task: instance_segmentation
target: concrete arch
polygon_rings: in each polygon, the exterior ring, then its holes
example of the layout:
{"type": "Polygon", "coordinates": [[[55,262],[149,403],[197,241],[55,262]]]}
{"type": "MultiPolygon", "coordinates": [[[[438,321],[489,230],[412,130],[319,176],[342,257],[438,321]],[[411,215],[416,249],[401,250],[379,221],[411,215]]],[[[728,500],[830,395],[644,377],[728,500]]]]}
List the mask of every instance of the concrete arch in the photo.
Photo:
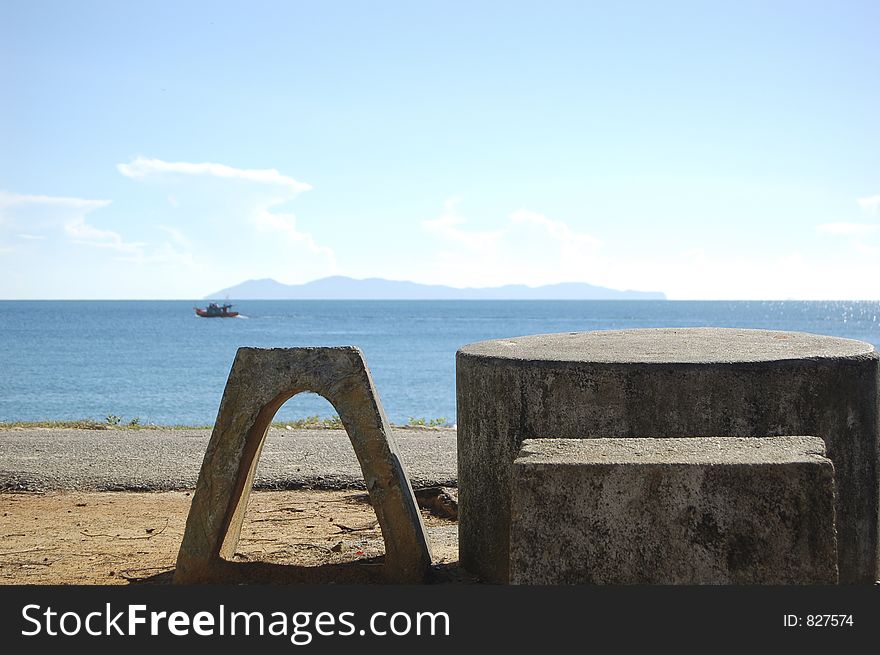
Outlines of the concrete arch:
{"type": "Polygon", "coordinates": [[[288,400],[301,392],[315,392],[329,401],[337,411],[355,450],[385,543],[385,579],[397,583],[424,583],[430,570],[431,555],[421,517],[410,484],[394,444],[383,409],[362,353],[355,347],[273,349],[239,348],[233,363],[198,480],[177,561],[174,581],[181,584],[220,582],[223,558],[230,559],[235,552],[254,476],[269,425],[280,407],[288,400]]]}

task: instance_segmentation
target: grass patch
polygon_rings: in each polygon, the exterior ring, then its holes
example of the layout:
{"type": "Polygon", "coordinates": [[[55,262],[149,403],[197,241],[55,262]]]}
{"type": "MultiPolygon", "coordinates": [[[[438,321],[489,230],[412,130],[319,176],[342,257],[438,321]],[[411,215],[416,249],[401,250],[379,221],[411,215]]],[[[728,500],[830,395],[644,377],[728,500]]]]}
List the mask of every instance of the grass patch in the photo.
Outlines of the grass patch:
{"type": "Polygon", "coordinates": [[[23,428],[66,428],[96,430],[103,430],[109,428],[108,424],[99,422],[91,419],[81,419],[79,420],[31,421],[22,421],[0,422],[0,429],[23,428]]]}
{"type": "Polygon", "coordinates": [[[270,427],[279,428],[304,429],[344,429],[341,419],[337,416],[333,416],[328,418],[323,418],[317,415],[316,415],[290,421],[273,422],[270,427]]]}
{"type": "Polygon", "coordinates": [[[447,418],[443,417],[426,419],[427,418],[420,418],[410,417],[407,423],[407,427],[450,427],[447,418]]]}
{"type": "Polygon", "coordinates": [[[115,430],[136,429],[140,430],[179,429],[211,429],[211,425],[167,425],[143,424],[138,417],[124,422],[121,417],[111,415],[103,422],[92,419],[64,420],[22,421],[0,421],[0,429],[30,428],[101,430],[115,430]]]}
{"type": "MultiPolygon", "coordinates": [[[[92,419],[65,420],[23,421],[0,422],[0,429],[31,428],[99,430],[154,430],[212,429],[213,425],[159,425],[148,423],[142,423],[138,416],[127,420],[117,415],[109,414],[103,422],[92,419]]],[[[345,429],[339,416],[323,417],[315,415],[293,420],[273,422],[270,427],[284,429],[331,429],[340,430],[345,429]]],[[[452,427],[446,418],[418,418],[410,417],[407,423],[403,426],[391,424],[395,427],[452,427]]]]}

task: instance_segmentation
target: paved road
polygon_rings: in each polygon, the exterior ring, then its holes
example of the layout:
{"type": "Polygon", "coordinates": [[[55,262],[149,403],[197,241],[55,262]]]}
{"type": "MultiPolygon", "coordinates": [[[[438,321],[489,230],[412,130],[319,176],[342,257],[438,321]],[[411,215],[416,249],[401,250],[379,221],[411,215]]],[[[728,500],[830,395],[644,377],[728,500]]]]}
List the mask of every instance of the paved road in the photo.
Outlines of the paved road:
{"type": "MultiPolygon", "coordinates": [[[[194,488],[211,430],[84,430],[27,428],[0,430],[0,490],[50,491],[55,490],[170,490],[194,488]]],[[[258,467],[255,484],[256,488],[363,488],[363,478],[354,452],[344,430],[286,430],[272,428],[269,433],[258,467]]],[[[391,430],[402,460],[414,487],[437,485],[453,486],[456,482],[456,432],[451,429],[406,429],[391,430]]]]}

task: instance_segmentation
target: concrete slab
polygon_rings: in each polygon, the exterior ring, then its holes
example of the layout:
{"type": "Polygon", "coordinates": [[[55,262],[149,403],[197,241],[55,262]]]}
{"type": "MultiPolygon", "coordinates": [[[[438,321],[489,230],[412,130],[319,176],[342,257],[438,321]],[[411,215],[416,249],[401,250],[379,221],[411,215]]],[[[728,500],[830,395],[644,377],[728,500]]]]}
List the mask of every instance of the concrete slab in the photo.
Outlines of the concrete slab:
{"type": "Polygon", "coordinates": [[[838,582],[834,505],[834,474],[822,440],[814,437],[718,438],[537,439],[524,441],[519,457],[513,462],[510,549],[511,583],[519,584],[834,584],[838,582]]]}

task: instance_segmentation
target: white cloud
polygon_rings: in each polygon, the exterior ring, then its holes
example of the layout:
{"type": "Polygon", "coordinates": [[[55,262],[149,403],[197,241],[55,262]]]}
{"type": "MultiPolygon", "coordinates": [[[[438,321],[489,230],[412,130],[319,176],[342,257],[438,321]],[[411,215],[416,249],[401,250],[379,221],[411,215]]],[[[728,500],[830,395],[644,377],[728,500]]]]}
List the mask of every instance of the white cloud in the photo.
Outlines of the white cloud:
{"type": "Polygon", "coordinates": [[[592,235],[577,232],[572,229],[563,221],[551,219],[541,214],[526,210],[519,210],[509,215],[509,220],[517,225],[531,225],[539,227],[560,244],[565,254],[571,254],[582,249],[593,252],[597,251],[601,246],[601,241],[592,235]]]}
{"type": "Polygon", "coordinates": [[[335,254],[331,248],[317,244],[311,234],[301,231],[297,228],[295,215],[291,213],[271,212],[272,205],[265,207],[257,208],[251,215],[252,222],[260,229],[268,229],[284,233],[290,241],[297,243],[303,243],[312,253],[325,256],[335,269],[336,263],[335,254]]]}
{"type": "MultiPolygon", "coordinates": [[[[278,231],[286,235],[291,241],[304,243],[315,252],[333,253],[329,248],[318,246],[310,235],[297,229],[293,214],[272,212],[273,208],[312,188],[310,184],[304,183],[282,174],[277,169],[242,169],[218,163],[167,162],[162,160],[138,157],[129,164],[117,164],[117,169],[127,177],[138,180],[157,175],[203,176],[229,180],[233,179],[257,184],[257,188],[246,194],[247,212],[252,224],[259,228],[278,231]],[[265,193],[259,190],[266,186],[265,193]]],[[[168,200],[173,207],[180,207],[182,201],[176,196],[169,196],[168,200]]]]}
{"type": "Polygon", "coordinates": [[[493,229],[473,230],[468,228],[468,222],[457,211],[458,197],[445,201],[443,214],[436,219],[421,221],[422,228],[437,238],[438,244],[435,256],[422,262],[422,280],[459,286],[488,286],[514,283],[536,285],[566,282],[581,282],[600,283],[604,278],[602,259],[597,255],[602,243],[595,236],[574,229],[565,222],[525,209],[512,212],[493,229]]]}
{"type": "Polygon", "coordinates": [[[286,281],[293,274],[310,278],[335,273],[337,265],[334,250],[318,241],[312,233],[302,228],[297,217],[286,209],[285,204],[313,186],[271,169],[243,169],[219,163],[166,162],[161,159],[138,157],[128,163],[119,163],[116,168],[123,175],[137,181],[155,181],[165,185],[173,185],[174,194],[165,196],[175,216],[172,228],[166,223],[157,226],[171,236],[165,251],[183,256],[192,249],[206,270],[214,269],[213,275],[254,277],[261,276],[274,277],[286,281]],[[236,254],[234,261],[225,255],[221,262],[216,253],[228,253],[233,242],[236,254]],[[194,246],[184,232],[193,236],[194,246]]]}
{"type": "MultiPolygon", "coordinates": [[[[98,229],[86,222],[86,217],[90,212],[106,207],[112,203],[108,200],[96,200],[71,197],[21,194],[4,191],[0,192],[0,239],[13,237],[20,241],[36,243],[61,236],[65,236],[74,242],[129,251],[140,246],[140,244],[126,244],[118,233],[98,229]]],[[[9,251],[15,247],[5,243],[4,251],[9,251]]]]}
{"type": "MultiPolygon", "coordinates": [[[[876,243],[876,235],[880,233],[880,223],[844,222],[832,222],[816,226],[816,233],[823,235],[828,235],[847,238],[851,249],[850,253],[854,252],[861,257],[854,257],[850,254],[851,259],[866,259],[873,262],[880,253],[880,247],[876,243]]],[[[875,212],[880,214],[880,195],[858,199],[858,204],[867,212],[875,212]]]]}
{"type": "Polygon", "coordinates": [[[186,237],[182,231],[174,227],[163,225],[157,225],[158,228],[170,235],[172,242],[185,248],[191,248],[191,241],[186,237]]]}
{"type": "Polygon", "coordinates": [[[847,222],[833,222],[816,226],[817,233],[841,236],[859,237],[871,234],[880,230],[880,225],[876,224],[855,223],[847,222]]]}
{"type": "Polygon", "coordinates": [[[443,213],[439,218],[422,221],[423,228],[433,235],[441,238],[472,251],[483,252],[495,248],[499,240],[503,237],[505,233],[504,229],[486,232],[474,231],[469,231],[462,228],[468,221],[457,213],[457,206],[462,199],[455,197],[445,200],[443,213]]]}
{"type": "Polygon", "coordinates": [[[142,179],[155,174],[174,174],[208,176],[226,179],[237,179],[283,187],[295,195],[301,192],[311,190],[312,186],[306,183],[300,182],[273,169],[241,169],[218,163],[205,162],[201,163],[181,162],[167,162],[162,160],[138,157],[127,164],[118,164],[117,168],[124,176],[134,179],[142,179]]]}
{"type": "Polygon", "coordinates": [[[575,231],[562,221],[551,219],[540,213],[522,209],[514,212],[509,215],[505,224],[495,230],[479,231],[464,229],[468,221],[456,212],[460,199],[456,197],[447,200],[444,204],[444,212],[439,218],[422,221],[423,228],[432,234],[467,249],[484,253],[501,247],[505,241],[522,234],[529,228],[535,229],[547,237],[558,246],[563,257],[582,255],[586,252],[595,253],[601,246],[601,241],[593,236],[575,231]]]}
{"type": "Polygon", "coordinates": [[[857,252],[868,257],[875,258],[880,257],[880,246],[876,246],[863,243],[855,243],[854,246],[857,252]]]}
{"type": "Polygon", "coordinates": [[[880,214],[880,194],[872,196],[858,199],[858,203],[863,210],[872,213],[880,214]]]}
{"type": "Polygon", "coordinates": [[[105,248],[127,253],[140,253],[146,244],[141,242],[125,242],[119,233],[108,230],[102,230],[87,224],[81,216],[65,224],[64,228],[66,233],[74,243],[101,248],[105,248]]]}
{"type": "Polygon", "coordinates": [[[12,207],[26,205],[40,205],[54,207],[63,207],[80,210],[87,212],[109,205],[112,201],[106,200],[94,200],[69,197],[18,194],[0,190],[0,216],[6,215],[4,210],[12,207]]]}
{"type": "Polygon", "coordinates": [[[781,299],[792,298],[815,299],[877,298],[875,281],[880,274],[880,247],[875,246],[880,229],[874,222],[830,222],[814,227],[820,237],[787,251],[782,247],[751,250],[732,247],[727,243],[702,244],[687,235],[672,234],[661,244],[648,244],[638,240],[634,242],[619,239],[607,242],[581,223],[522,208],[481,227],[484,233],[501,232],[492,249],[477,252],[465,246],[478,242],[468,240],[477,232],[457,214],[447,209],[441,217],[421,226],[438,237],[435,253],[421,261],[420,281],[467,287],[520,283],[532,286],[563,282],[583,282],[612,288],[663,292],[675,299],[781,299]],[[829,249],[827,241],[841,238],[850,248],[829,249]]]}
{"type": "Polygon", "coordinates": [[[184,271],[190,273],[200,268],[192,252],[188,250],[176,248],[173,244],[166,242],[152,249],[148,252],[144,250],[133,251],[130,256],[118,258],[121,261],[133,263],[143,266],[147,265],[168,268],[176,272],[184,271]]]}
{"type": "Polygon", "coordinates": [[[707,254],[704,248],[699,247],[697,248],[691,248],[679,252],[679,258],[685,259],[693,261],[704,262],[707,258],[707,254]]]}

